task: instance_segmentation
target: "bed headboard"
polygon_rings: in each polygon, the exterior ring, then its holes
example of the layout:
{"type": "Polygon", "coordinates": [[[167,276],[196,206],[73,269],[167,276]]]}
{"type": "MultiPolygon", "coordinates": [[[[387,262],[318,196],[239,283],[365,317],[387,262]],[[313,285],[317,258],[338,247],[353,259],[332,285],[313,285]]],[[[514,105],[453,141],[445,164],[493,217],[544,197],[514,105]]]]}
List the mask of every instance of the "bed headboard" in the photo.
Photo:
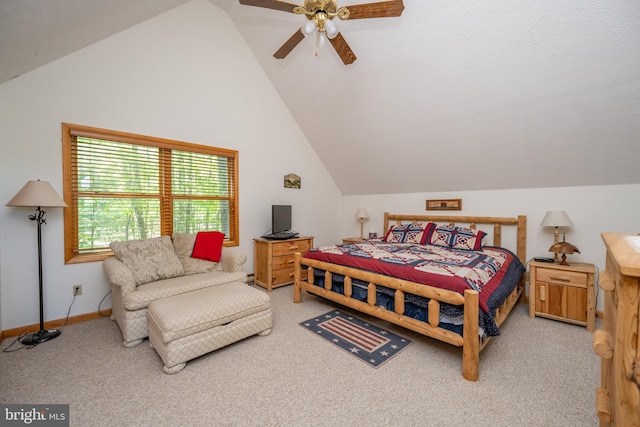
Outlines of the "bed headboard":
{"type": "Polygon", "coordinates": [[[516,226],[516,233],[515,252],[522,263],[526,266],[526,216],[520,214],[517,218],[503,217],[464,216],[448,215],[417,215],[391,214],[385,211],[384,218],[384,234],[389,228],[390,223],[427,222],[429,221],[440,224],[444,223],[452,225],[461,225],[466,226],[472,229],[476,229],[478,224],[482,224],[493,225],[493,245],[498,246],[502,246],[502,226],[516,226]]]}

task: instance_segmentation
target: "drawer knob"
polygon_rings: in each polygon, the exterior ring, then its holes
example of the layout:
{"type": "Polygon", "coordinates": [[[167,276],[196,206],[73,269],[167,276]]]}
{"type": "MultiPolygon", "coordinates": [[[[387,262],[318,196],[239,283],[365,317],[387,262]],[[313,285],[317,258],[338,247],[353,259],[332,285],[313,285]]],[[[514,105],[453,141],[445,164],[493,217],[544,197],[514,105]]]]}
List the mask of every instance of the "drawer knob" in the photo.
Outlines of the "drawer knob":
{"type": "Polygon", "coordinates": [[[553,280],[561,281],[565,282],[569,282],[572,280],[568,277],[562,276],[551,276],[550,279],[553,280]]]}
{"type": "Polygon", "coordinates": [[[297,245],[293,245],[289,247],[289,250],[294,250],[298,249],[298,246],[297,245]]]}

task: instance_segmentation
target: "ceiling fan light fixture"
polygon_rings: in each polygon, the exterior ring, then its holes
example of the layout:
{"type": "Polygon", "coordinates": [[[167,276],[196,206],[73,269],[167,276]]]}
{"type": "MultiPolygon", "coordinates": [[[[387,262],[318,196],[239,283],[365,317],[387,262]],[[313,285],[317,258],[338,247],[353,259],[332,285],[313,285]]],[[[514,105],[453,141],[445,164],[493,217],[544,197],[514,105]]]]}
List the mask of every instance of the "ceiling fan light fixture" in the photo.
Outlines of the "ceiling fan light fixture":
{"type": "Polygon", "coordinates": [[[328,38],[331,39],[335,38],[338,35],[339,31],[337,25],[330,20],[325,20],[324,25],[325,32],[328,38]]]}
{"type": "Polygon", "coordinates": [[[305,36],[309,36],[313,34],[317,31],[318,27],[317,22],[314,20],[310,20],[310,21],[306,23],[303,27],[302,31],[305,36]]]}

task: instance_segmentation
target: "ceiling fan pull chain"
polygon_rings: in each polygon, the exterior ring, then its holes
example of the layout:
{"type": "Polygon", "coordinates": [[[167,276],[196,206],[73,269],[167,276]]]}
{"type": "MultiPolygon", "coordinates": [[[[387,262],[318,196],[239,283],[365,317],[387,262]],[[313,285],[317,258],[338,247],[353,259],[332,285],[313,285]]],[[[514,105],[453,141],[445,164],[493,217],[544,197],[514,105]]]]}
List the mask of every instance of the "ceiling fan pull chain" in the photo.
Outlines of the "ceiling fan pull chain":
{"type": "Polygon", "coordinates": [[[324,37],[324,33],[319,31],[317,32],[316,43],[315,56],[319,56],[319,52],[324,46],[325,42],[324,37]]]}

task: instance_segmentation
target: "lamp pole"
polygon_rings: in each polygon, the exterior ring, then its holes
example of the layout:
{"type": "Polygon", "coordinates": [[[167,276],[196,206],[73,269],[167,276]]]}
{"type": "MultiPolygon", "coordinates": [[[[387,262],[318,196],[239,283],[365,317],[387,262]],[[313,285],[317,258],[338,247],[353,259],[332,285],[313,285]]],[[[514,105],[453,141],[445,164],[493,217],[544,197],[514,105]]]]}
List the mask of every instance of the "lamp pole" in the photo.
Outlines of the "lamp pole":
{"type": "Polygon", "coordinates": [[[37,233],[38,255],[38,269],[39,291],[39,303],[40,325],[40,331],[44,331],[44,323],[43,319],[44,317],[43,298],[44,300],[43,291],[43,279],[42,256],[42,234],[41,227],[43,223],[46,223],[46,219],[44,217],[47,211],[44,211],[39,207],[36,208],[36,213],[28,217],[30,218],[28,219],[36,221],[37,225],[37,233]]]}
{"type": "Polygon", "coordinates": [[[43,342],[48,341],[59,336],[61,332],[59,329],[47,330],[44,329],[44,306],[43,283],[42,252],[42,224],[46,224],[46,220],[44,216],[47,212],[42,210],[39,205],[36,209],[36,213],[29,216],[30,220],[36,221],[37,225],[38,260],[39,300],[39,312],[40,316],[39,331],[36,333],[27,335],[22,338],[21,343],[28,346],[36,345],[43,342]]]}

